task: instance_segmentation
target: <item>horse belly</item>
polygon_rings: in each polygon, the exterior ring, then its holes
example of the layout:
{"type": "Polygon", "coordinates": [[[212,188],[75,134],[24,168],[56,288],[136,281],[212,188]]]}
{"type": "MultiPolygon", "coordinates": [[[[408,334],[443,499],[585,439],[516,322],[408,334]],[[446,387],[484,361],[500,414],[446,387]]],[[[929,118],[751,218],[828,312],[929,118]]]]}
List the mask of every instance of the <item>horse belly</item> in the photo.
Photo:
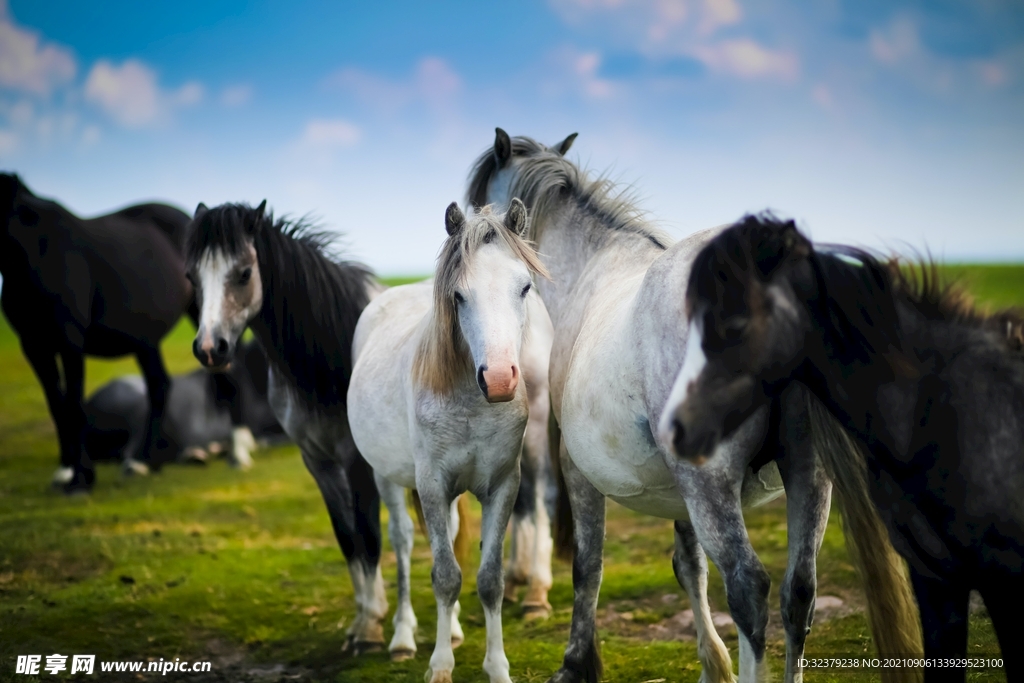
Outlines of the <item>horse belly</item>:
{"type": "Polygon", "coordinates": [[[617,404],[596,395],[581,396],[567,390],[562,407],[562,435],[572,460],[594,486],[606,496],[632,510],[669,519],[685,519],[687,515],[685,503],[676,486],[673,474],[666,465],[663,455],[654,443],[641,405],[617,404]]]}

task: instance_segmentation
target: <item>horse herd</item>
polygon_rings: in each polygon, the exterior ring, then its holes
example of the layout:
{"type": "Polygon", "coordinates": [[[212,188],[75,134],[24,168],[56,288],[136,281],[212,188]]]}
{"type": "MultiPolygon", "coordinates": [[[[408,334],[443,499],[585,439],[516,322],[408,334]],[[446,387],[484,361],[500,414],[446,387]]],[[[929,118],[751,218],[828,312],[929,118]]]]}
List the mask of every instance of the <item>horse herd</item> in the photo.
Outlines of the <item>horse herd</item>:
{"type": "MultiPolygon", "coordinates": [[[[792,223],[764,214],[675,241],[655,228],[608,180],[593,178],[565,157],[576,134],[551,147],[500,130],[471,170],[465,212],[453,202],[443,217],[447,234],[432,281],[384,290],[365,267],[337,259],[326,235],[303,223],[274,218],[262,205],[199,206],[192,218],[162,205],[142,205],[86,222],[31,194],[14,175],[1,176],[3,307],[45,392],[57,428],[66,490],[88,490],[94,479],[92,461],[83,449],[82,354],[138,356],[151,405],[137,445],[138,461],[153,468],[165,457],[169,381],[156,345],[186,309],[198,327],[192,351],[208,370],[235,368],[246,328],[266,354],[265,400],[320,488],[353,582],[357,612],[346,643],[357,651],[382,646],[388,605],[381,573],[380,500],[389,510],[389,537],[397,557],[398,599],[389,651],[395,661],[415,654],[417,621],[410,602],[409,569],[413,530],[404,490],[415,489],[431,543],[438,627],[427,683],[452,681],[462,575],[452,544],[459,534],[459,495],[470,490],[483,505],[478,586],[488,632],[483,669],[493,683],[511,681],[501,633],[501,600],[527,582],[524,608],[546,614],[552,547],[547,495],[550,474],[558,487],[554,543],[572,554],[574,599],[568,646],[553,682],[597,681],[601,674],[596,611],[601,580],[606,497],[636,511],[676,521],[673,568],[693,607],[703,682],[735,681],[730,653],[715,630],[707,596],[708,556],[721,572],[739,637],[739,680],[767,680],[766,635],[770,579],[747,538],[742,509],[787,494],[788,565],[780,590],[786,644],[785,681],[801,681],[804,646],[814,611],[817,558],[835,487],[852,558],[864,581],[872,633],[879,655],[917,658],[913,665],[882,671],[885,680],[965,680],[969,591],[981,592],[997,633],[1008,680],[1024,678],[1016,647],[1024,609],[1024,325],[1019,312],[982,313],[954,288],[941,285],[933,266],[884,261],[857,249],[813,245],[792,223]],[[501,546],[511,517],[513,558],[505,577],[501,546]]],[[[244,407],[254,400],[230,373],[221,372],[207,392],[229,407],[234,437],[244,433],[244,407]]]]}

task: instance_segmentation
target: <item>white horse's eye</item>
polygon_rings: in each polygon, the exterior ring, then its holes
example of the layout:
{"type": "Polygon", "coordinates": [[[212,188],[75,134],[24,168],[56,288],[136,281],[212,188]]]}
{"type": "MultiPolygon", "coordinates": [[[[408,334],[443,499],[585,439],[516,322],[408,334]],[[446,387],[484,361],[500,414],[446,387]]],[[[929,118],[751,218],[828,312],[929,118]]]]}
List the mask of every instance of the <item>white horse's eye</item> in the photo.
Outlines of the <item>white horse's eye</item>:
{"type": "Polygon", "coordinates": [[[454,299],[456,303],[457,304],[461,304],[465,303],[465,300],[463,296],[460,292],[456,291],[454,294],[454,299]]]}
{"type": "Polygon", "coordinates": [[[530,290],[532,285],[528,283],[523,289],[521,292],[520,296],[524,298],[525,298],[530,290]]]}

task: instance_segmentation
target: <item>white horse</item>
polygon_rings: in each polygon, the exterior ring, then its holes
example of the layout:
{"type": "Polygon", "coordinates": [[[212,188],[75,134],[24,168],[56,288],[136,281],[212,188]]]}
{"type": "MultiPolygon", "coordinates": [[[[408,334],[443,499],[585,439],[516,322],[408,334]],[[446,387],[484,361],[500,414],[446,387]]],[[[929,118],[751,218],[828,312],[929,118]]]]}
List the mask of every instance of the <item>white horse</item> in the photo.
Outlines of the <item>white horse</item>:
{"type": "Polygon", "coordinates": [[[502,544],[520,483],[520,458],[528,417],[528,398],[520,359],[532,355],[547,358],[546,350],[528,352],[530,320],[544,308],[532,290],[532,273],[546,274],[535,253],[521,238],[527,226],[526,209],[515,199],[502,217],[486,208],[466,218],[455,203],[449,206],[444,220],[449,237],[442,248],[434,281],[390,289],[374,300],[360,317],[353,343],[354,368],[348,394],[349,422],[356,445],[375,471],[377,483],[391,516],[389,530],[398,560],[399,604],[394,620],[395,635],[390,647],[392,654],[414,653],[416,620],[409,600],[408,580],[412,533],[402,488],[418,490],[434,556],[432,576],[438,611],[436,643],[427,674],[428,683],[450,683],[454,665],[453,638],[460,636],[456,620],[462,575],[453,552],[453,503],[461,492],[471,490],[483,504],[481,562],[477,578],[478,592],[485,611],[487,643],[483,667],[493,683],[510,683],[509,666],[502,643],[501,606],[503,597],[502,544]]]}

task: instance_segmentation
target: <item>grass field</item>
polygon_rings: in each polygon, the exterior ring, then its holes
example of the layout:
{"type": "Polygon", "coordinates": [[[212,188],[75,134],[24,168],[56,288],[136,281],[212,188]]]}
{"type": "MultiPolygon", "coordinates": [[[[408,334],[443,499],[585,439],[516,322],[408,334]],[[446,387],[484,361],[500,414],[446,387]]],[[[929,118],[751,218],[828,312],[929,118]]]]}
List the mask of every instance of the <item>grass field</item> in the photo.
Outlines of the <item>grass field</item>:
{"type": "MultiPolygon", "coordinates": [[[[171,680],[420,682],[432,649],[435,615],[429,579],[429,548],[419,536],[413,562],[413,603],[420,621],[419,652],[414,660],[392,666],[384,652],[355,658],[341,652],[345,628],[354,611],[351,586],[318,492],[293,446],[258,452],[255,469],[241,474],[218,461],[204,468],[170,466],[150,478],[123,479],[114,465],[100,466],[94,494],[68,498],[49,490],[48,481],[57,463],[57,444],[42,393],[5,321],[0,320],[0,681],[60,680],[68,674],[15,675],[16,655],[95,654],[98,660],[210,660],[212,675],[166,676],[171,680]]],[[[689,605],[673,576],[669,560],[673,541],[670,521],[640,516],[610,504],[600,614],[606,681],[697,681],[696,646],[681,614],[689,605]]],[[[819,593],[843,600],[821,614],[808,640],[808,654],[868,655],[872,653],[861,598],[834,511],[819,560],[819,593]]],[[[559,666],[571,614],[571,568],[557,561],[551,601],[556,613],[546,621],[524,623],[515,604],[504,608],[506,648],[515,681],[543,681],[559,666]]],[[[770,657],[775,674],[781,675],[783,648],[776,590],[785,569],[786,533],[784,500],[747,513],[750,538],[773,579],[770,657]]],[[[1024,305],[1024,266],[951,266],[980,299],[995,306],[1024,305]]],[[[472,571],[466,573],[462,598],[466,642],[456,653],[455,681],[487,681],[482,671],[484,629],[472,571]]],[[[197,366],[190,353],[191,326],[183,321],[164,342],[165,359],[172,373],[185,372],[197,366]]],[[[116,375],[138,371],[131,360],[105,362],[90,359],[86,368],[89,392],[116,375]]],[[[971,653],[998,651],[983,610],[971,618],[971,653]]],[[[877,673],[843,674],[823,671],[807,673],[810,680],[875,680],[877,673]]],[[[721,578],[712,570],[710,591],[713,608],[726,610],[721,578]]],[[[156,680],[160,674],[98,674],[81,680],[156,680]]],[[[384,563],[385,579],[393,586],[395,563],[388,547],[384,563]]],[[[735,631],[724,622],[720,630],[736,657],[735,631]]],[[[1004,680],[1001,672],[975,672],[970,680],[1004,680]]]]}

